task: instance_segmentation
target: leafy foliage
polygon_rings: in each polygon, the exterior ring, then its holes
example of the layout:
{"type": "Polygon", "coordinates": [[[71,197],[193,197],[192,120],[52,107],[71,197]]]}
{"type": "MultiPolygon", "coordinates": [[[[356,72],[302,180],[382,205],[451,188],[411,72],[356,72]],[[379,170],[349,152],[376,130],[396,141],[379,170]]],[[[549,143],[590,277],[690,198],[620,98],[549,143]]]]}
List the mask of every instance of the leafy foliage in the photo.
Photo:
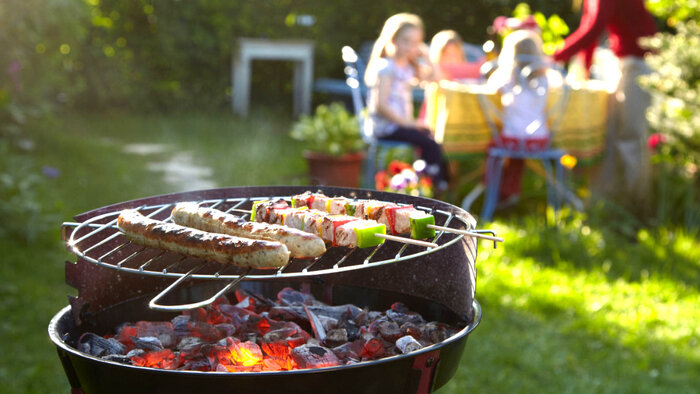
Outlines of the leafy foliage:
{"type": "MultiPolygon", "coordinates": [[[[509,14],[517,2],[513,0],[498,1],[476,0],[465,6],[462,1],[451,0],[434,3],[417,0],[388,1],[356,0],[323,1],[319,0],[277,0],[255,1],[204,0],[192,1],[162,0],[9,0],[0,2],[0,42],[5,54],[0,60],[0,89],[4,88],[9,77],[5,71],[12,62],[18,61],[21,66],[20,75],[24,94],[33,104],[68,104],[79,108],[116,107],[144,110],[205,109],[225,107],[230,100],[231,91],[230,78],[231,54],[239,37],[312,39],[315,44],[315,77],[343,77],[340,49],[345,45],[360,47],[362,43],[376,38],[385,19],[396,12],[415,12],[424,19],[427,38],[443,28],[455,28],[467,42],[480,43],[486,39],[487,28],[496,16],[509,14]],[[299,23],[303,15],[312,15],[316,22],[310,26],[299,23]]],[[[259,62],[254,64],[252,79],[253,100],[290,102],[292,64],[285,62],[259,62]]],[[[570,23],[577,19],[568,2],[530,1],[532,7],[546,14],[559,14],[570,23]]]]}
{"type": "Polygon", "coordinates": [[[539,27],[541,31],[544,52],[550,55],[554,53],[557,49],[563,45],[564,38],[570,31],[568,26],[564,20],[557,14],[553,14],[547,17],[540,11],[532,13],[530,6],[526,3],[519,3],[515,8],[512,16],[523,21],[532,16],[539,27]]]}
{"type": "Polygon", "coordinates": [[[314,116],[302,115],[300,119],[293,127],[291,131],[291,137],[304,143],[307,150],[338,156],[346,153],[357,152],[364,148],[364,142],[360,133],[356,117],[348,112],[342,104],[334,103],[330,105],[318,105],[314,116]]]}
{"type": "Polygon", "coordinates": [[[646,5],[650,12],[656,16],[665,19],[667,24],[672,27],[676,25],[679,22],[691,20],[700,21],[700,9],[697,0],[647,0],[646,5]]]}
{"type": "Polygon", "coordinates": [[[659,195],[659,205],[658,216],[662,221],[671,220],[695,227],[700,227],[700,182],[698,178],[698,166],[700,166],[700,26],[694,21],[676,23],[677,34],[661,33],[643,43],[655,52],[646,59],[655,72],[641,79],[640,83],[654,95],[654,104],[649,108],[647,115],[651,128],[658,134],[661,142],[657,145],[654,160],[658,167],[659,195]]]}
{"type": "Polygon", "coordinates": [[[26,243],[30,243],[47,234],[54,224],[56,213],[42,203],[42,193],[46,192],[47,184],[46,178],[41,174],[35,163],[30,157],[19,154],[12,149],[9,142],[0,140],[0,217],[4,218],[0,222],[0,237],[10,237],[26,243]]]}

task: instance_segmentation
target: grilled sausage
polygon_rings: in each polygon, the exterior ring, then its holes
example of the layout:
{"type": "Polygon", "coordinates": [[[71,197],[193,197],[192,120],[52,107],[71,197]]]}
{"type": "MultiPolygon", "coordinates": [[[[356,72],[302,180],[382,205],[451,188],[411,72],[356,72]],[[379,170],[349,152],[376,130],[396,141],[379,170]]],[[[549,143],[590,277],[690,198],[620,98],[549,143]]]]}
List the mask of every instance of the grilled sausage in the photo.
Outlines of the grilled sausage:
{"type": "Polygon", "coordinates": [[[290,252],[292,257],[303,258],[316,257],[322,255],[326,250],[324,242],[320,237],[288,226],[248,221],[242,218],[211,208],[200,207],[195,203],[185,202],[176,204],[171,215],[174,222],[181,225],[205,231],[255,239],[277,241],[286,245],[290,252]]]}
{"type": "Polygon", "coordinates": [[[278,242],[250,239],[223,234],[216,234],[151,219],[144,216],[134,210],[125,210],[120,213],[117,224],[118,228],[124,232],[127,238],[134,242],[147,246],[159,248],[191,256],[203,258],[244,267],[259,268],[275,268],[284,266],[288,261],[290,253],[285,245],[278,242]]]}

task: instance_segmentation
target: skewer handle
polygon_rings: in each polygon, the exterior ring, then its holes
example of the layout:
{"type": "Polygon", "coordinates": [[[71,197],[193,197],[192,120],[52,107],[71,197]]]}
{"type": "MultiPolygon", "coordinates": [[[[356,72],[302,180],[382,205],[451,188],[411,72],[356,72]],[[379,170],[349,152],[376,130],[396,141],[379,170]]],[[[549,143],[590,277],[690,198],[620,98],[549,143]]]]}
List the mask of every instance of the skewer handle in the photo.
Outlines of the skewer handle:
{"type": "Polygon", "coordinates": [[[435,243],[408,238],[396,236],[385,234],[375,233],[374,236],[388,240],[419,246],[423,247],[432,248],[437,248],[439,245],[435,243]]]}
{"type": "Polygon", "coordinates": [[[471,231],[457,229],[446,227],[434,225],[428,225],[427,227],[435,230],[448,232],[458,234],[489,240],[496,242],[504,242],[504,238],[494,236],[486,235],[480,233],[470,232],[471,231]]]}

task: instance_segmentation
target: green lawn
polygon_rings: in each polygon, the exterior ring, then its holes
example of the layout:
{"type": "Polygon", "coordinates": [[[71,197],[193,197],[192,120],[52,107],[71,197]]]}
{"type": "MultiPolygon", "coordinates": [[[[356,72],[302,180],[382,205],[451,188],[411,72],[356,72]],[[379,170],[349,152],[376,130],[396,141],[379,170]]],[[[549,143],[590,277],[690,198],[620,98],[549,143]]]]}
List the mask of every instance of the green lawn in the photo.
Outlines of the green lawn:
{"type": "MultiPolygon", "coordinates": [[[[508,241],[494,251],[490,243],[480,243],[477,296],[485,312],[480,326],[471,334],[458,373],[440,393],[486,392],[632,392],[696,392],[700,382],[700,240],[681,229],[651,229],[622,234],[600,214],[564,213],[557,227],[544,226],[544,220],[525,205],[514,215],[500,217],[495,223],[480,225],[496,229],[508,241]]],[[[49,180],[49,191],[41,200],[57,214],[53,238],[28,244],[1,238],[2,261],[0,272],[0,380],[3,392],[68,392],[67,382],[46,332],[49,318],[65,304],[72,290],[64,284],[63,261],[71,258],[58,239],[58,225],[75,214],[115,202],[206,185],[224,186],[286,184],[303,184],[306,180],[299,145],[286,136],[292,119],[264,109],[243,122],[226,113],[158,115],[96,114],[58,117],[33,124],[28,135],[37,143],[32,154],[40,164],[59,168],[60,177],[49,180]],[[196,173],[183,172],[178,164],[201,170],[196,173]]]]}

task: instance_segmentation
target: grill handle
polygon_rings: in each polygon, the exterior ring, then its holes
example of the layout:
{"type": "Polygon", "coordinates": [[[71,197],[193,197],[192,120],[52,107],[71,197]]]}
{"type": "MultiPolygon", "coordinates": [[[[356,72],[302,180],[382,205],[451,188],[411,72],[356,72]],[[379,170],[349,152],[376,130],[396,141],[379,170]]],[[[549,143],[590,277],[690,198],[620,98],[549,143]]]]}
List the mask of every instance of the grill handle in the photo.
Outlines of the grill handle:
{"type": "Polygon", "coordinates": [[[164,305],[157,303],[179,285],[186,280],[196,271],[202,266],[194,268],[183,275],[162,291],[150,300],[149,305],[150,309],[161,311],[178,311],[189,310],[203,307],[212,303],[218,298],[224,294],[233,287],[237,285],[251,270],[251,268],[248,269],[237,278],[233,280],[211,297],[205,300],[198,302],[186,304],[172,305],[164,305]]]}

